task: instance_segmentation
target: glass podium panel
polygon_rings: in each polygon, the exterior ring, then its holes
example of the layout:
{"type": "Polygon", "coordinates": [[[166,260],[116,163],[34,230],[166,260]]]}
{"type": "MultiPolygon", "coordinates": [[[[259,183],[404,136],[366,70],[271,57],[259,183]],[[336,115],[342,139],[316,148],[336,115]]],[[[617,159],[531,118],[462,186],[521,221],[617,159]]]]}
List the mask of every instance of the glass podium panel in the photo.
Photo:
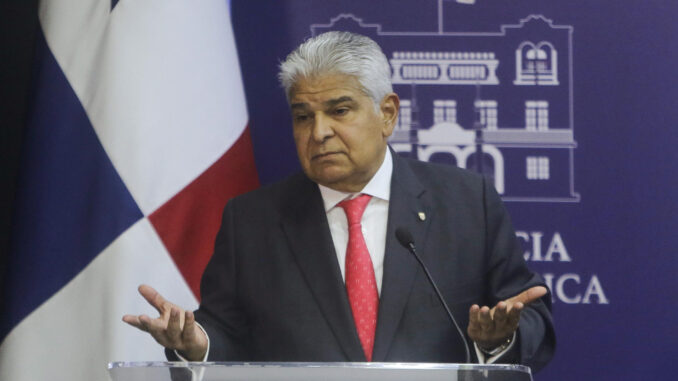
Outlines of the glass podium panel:
{"type": "Polygon", "coordinates": [[[246,363],[224,362],[115,362],[108,364],[109,375],[112,381],[350,381],[508,381],[532,381],[531,373],[528,367],[520,365],[437,364],[433,363],[286,363],[256,362],[246,363]]]}

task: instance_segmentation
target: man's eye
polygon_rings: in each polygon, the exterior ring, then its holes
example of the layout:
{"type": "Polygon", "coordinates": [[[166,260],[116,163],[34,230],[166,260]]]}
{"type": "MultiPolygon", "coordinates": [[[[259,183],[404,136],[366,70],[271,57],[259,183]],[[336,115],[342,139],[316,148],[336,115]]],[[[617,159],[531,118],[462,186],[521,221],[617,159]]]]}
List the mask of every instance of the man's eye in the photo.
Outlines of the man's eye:
{"type": "Polygon", "coordinates": [[[295,115],[294,118],[295,122],[302,122],[308,120],[308,115],[302,114],[298,115],[295,115]]]}
{"type": "Polygon", "coordinates": [[[347,113],[348,113],[349,109],[347,108],[337,108],[339,109],[335,109],[334,113],[336,114],[334,115],[343,115],[347,113]]]}

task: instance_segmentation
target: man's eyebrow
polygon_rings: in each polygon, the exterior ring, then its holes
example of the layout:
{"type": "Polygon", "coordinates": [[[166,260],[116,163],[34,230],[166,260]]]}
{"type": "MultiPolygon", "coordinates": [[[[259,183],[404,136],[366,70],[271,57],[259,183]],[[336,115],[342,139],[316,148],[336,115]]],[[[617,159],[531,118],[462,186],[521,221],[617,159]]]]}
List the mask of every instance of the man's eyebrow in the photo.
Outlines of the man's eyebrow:
{"type": "Polygon", "coordinates": [[[341,96],[341,97],[333,99],[328,100],[324,102],[324,105],[328,107],[332,107],[344,102],[352,102],[355,100],[349,96],[341,96]]]}
{"type": "MultiPolygon", "coordinates": [[[[354,102],[353,98],[349,96],[341,96],[341,97],[333,99],[328,100],[323,103],[326,107],[330,108],[337,105],[338,104],[346,102],[354,102]]],[[[297,103],[293,103],[289,106],[291,110],[300,109],[304,109],[308,108],[309,104],[304,102],[301,102],[297,103]]]]}
{"type": "Polygon", "coordinates": [[[308,105],[309,104],[301,102],[303,103],[294,103],[290,105],[290,109],[294,110],[295,109],[303,109],[308,107],[308,105]]]}

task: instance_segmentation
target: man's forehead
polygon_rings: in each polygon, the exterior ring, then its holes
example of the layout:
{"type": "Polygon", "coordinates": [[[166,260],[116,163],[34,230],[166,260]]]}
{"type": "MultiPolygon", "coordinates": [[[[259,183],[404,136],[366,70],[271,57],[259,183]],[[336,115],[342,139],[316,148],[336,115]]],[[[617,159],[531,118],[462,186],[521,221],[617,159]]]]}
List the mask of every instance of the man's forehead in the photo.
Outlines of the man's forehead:
{"type": "Polygon", "coordinates": [[[336,98],[345,95],[356,97],[359,94],[366,94],[357,78],[354,76],[343,74],[326,74],[309,77],[301,77],[297,79],[290,89],[290,99],[297,97],[310,97],[315,96],[331,98],[336,98]]]}

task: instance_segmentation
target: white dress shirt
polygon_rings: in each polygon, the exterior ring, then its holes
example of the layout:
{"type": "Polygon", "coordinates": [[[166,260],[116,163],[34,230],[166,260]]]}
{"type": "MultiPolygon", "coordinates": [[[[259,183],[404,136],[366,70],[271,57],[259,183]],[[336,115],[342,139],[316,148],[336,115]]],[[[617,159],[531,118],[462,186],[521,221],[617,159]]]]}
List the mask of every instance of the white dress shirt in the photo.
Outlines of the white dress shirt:
{"type": "Polygon", "coordinates": [[[345,266],[346,250],[348,243],[348,224],[345,212],[338,204],[343,200],[353,198],[361,194],[366,194],[372,196],[363,214],[361,221],[363,236],[371,258],[374,269],[378,292],[381,293],[388,213],[390,193],[390,186],[393,166],[391,154],[387,149],[382,165],[364,188],[359,193],[349,193],[337,191],[322,185],[319,186],[324,205],[335,250],[342,277],[345,281],[345,266]]]}

